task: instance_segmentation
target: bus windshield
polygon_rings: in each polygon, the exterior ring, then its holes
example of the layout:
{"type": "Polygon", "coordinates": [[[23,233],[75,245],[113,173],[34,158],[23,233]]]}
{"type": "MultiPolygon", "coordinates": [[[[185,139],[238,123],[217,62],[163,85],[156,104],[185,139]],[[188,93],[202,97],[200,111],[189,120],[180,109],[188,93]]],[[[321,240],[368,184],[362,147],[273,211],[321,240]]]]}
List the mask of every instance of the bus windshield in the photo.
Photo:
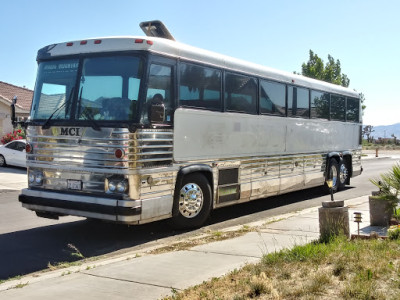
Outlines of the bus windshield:
{"type": "Polygon", "coordinates": [[[68,120],[83,121],[87,120],[104,121],[138,121],[138,105],[139,89],[143,71],[143,64],[140,58],[133,56],[108,56],[106,57],[90,57],[82,59],[71,59],[44,61],[39,63],[37,79],[31,113],[31,120],[68,120]]]}

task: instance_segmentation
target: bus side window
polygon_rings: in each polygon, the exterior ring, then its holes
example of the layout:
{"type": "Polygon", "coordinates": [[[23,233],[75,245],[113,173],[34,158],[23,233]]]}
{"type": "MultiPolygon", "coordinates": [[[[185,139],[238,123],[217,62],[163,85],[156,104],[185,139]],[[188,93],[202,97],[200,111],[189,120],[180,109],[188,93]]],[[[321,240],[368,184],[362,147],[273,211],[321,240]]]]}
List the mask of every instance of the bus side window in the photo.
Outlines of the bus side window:
{"type": "Polygon", "coordinates": [[[230,73],[226,73],[225,82],[225,95],[226,109],[229,111],[235,111],[248,113],[253,114],[257,114],[257,83],[256,79],[249,77],[230,73]]]}
{"type": "Polygon", "coordinates": [[[331,98],[331,112],[330,117],[331,115],[331,120],[341,121],[345,121],[345,110],[346,108],[345,103],[345,99],[346,98],[335,95],[332,95],[331,98]]]}
{"type": "Polygon", "coordinates": [[[165,108],[165,123],[171,123],[172,121],[173,110],[172,97],[172,80],[171,76],[172,72],[172,67],[163,65],[155,64],[150,65],[150,72],[149,76],[148,87],[146,97],[146,104],[143,112],[145,119],[148,118],[148,113],[151,106],[154,101],[162,102],[165,108]]]}
{"type": "Polygon", "coordinates": [[[309,118],[310,113],[309,102],[309,90],[305,88],[302,88],[293,86],[289,86],[288,89],[288,117],[292,117],[309,118]]]}
{"type": "Polygon", "coordinates": [[[285,97],[286,89],[284,84],[279,83],[260,80],[260,91],[261,89],[260,98],[260,110],[261,114],[271,114],[281,116],[285,116],[286,112],[285,111],[286,107],[285,102],[285,97]]]}
{"type": "Polygon", "coordinates": [[[182,62],[180,65],[180,83],[179,90],[180,94],[179,105],[189,107],[203,108],[211,110],[221,110],[221,71],[207,67],[199,66],[182,62]]]}
{"type": "Polygon", "coordinates": [[[346,121],[350,122],[354,122],[358,123],[360,119],[359,117],[360,113],[360,106],[359,99],[353,98],[347,98],[347,104],[346,117],[346,121]]]}
{"type": "Polygon", "coordinates": [[[311,93],[311,118],[316,118],[329,120],[329,101],[330,97],[329,93],[325,93],[317,91],[312,90],[311,93]]]}

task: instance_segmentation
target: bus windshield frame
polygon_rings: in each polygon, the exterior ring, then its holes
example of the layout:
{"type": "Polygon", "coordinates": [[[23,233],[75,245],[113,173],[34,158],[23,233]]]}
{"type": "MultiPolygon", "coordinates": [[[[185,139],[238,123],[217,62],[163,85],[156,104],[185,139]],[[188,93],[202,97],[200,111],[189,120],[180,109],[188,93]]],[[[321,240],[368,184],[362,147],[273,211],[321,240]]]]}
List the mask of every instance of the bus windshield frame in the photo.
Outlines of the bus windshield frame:
{"type": "Polygon", "coordinates": [[[61,58],[39,61],[37,78],[31,110],[30,123],[50,123],[54,125],[63,125],[68,124],[85,126],[94,122],[102,127],[109,126],[116,123],[122,126],[125,124],[140,123],[141,92],[145,74],[145,58],[138,54],[117,54],[112,55],[91,55],[75,57],[61,58]]]}

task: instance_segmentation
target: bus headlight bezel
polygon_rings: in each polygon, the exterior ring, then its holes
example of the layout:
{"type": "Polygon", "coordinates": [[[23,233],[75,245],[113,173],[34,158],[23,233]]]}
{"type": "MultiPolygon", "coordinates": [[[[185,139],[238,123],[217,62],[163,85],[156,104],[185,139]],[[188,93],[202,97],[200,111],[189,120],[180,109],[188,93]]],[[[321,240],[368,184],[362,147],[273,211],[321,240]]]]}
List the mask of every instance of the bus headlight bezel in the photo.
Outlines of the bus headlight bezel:
{"type": "Polygon", "coordinates": [[[29,185],[39,186],[43,185],[44,180],[44,176],[43,172],[39,171],[29,171],[28,177],[28,181],[29,185]]]}
{"type": "Polygon", "coordinates": [[[107,178],[105,181],[105,189],[107,193],[113,193],[120,194],[127,193],[129,187],[128,182],[128,180],[124,178],[107,178]]]}

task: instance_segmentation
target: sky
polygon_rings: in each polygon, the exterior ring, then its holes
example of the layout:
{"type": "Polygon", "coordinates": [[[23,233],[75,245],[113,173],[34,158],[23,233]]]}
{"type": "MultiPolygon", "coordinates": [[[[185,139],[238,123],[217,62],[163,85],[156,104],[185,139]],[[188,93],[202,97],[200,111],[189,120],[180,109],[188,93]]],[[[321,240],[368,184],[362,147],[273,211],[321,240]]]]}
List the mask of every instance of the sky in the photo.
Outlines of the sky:
{"type": "Polygon", "coordinates": [[[312,0],[249,0],[245,1],[231,0],[203,0],[199,1],[181,0],[112,0],[0,0],[0,81],[33,89],[37,70],[36,56],[38,49],[53,43],[109,36],[144,35],[138,24],[143,21],[162,20],[177,41],[273,68],[290,72],[301,72],[301,64],[308,61],[310,49],[326,62],[329,54],[340,61],[343,73],[350,78],[350,88],[363,93],[366,99],[363,121],[365,125],[388,125],[400,122],[399,72],[400,68],[400,0],[338,0],[334,1],[312,0]]]}

